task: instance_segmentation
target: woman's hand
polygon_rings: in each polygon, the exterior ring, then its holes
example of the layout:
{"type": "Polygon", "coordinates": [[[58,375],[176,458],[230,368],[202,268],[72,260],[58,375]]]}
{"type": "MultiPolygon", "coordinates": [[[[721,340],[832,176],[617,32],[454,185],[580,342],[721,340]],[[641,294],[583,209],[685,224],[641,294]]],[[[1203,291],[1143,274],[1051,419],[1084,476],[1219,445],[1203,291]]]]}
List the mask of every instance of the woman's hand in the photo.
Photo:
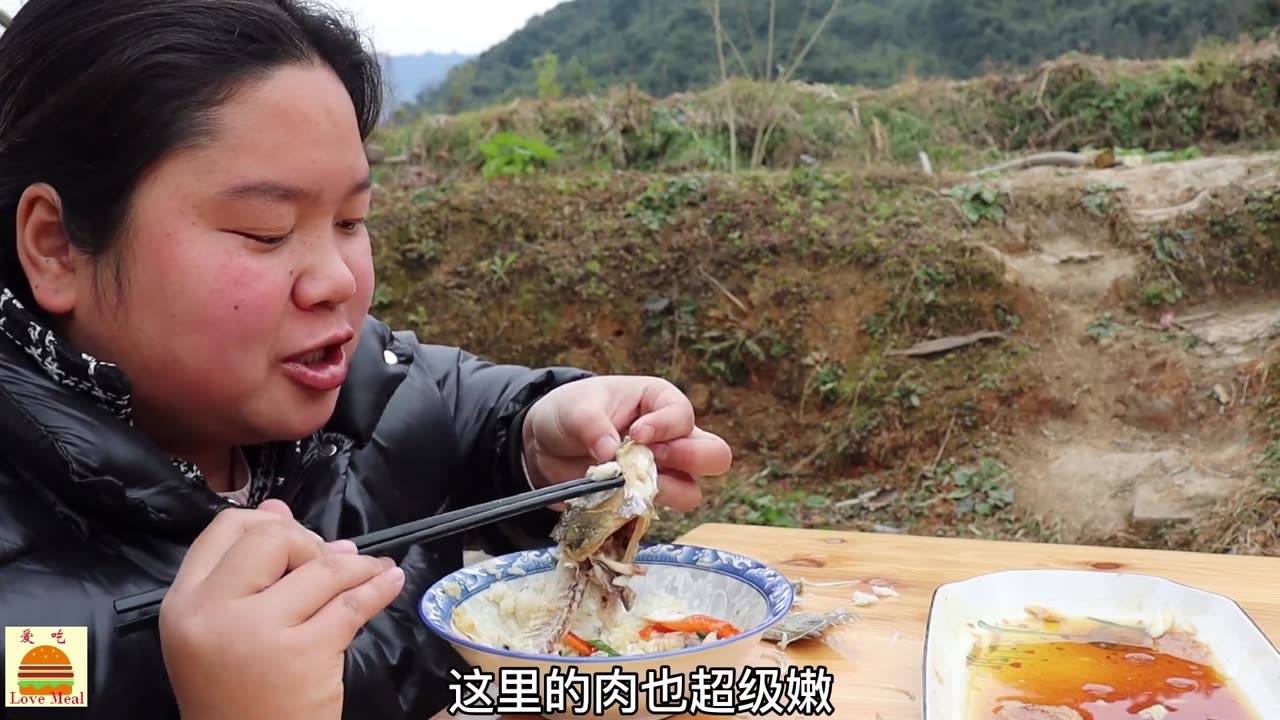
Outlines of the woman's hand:
{"type": "Polygon", "coordinates": [[[673,384],[660,378],[636,376],[602,376],[572,382],[555,389],[536,403],[527,414],[523,429],[525,459],[534,486],[541,487],[582,477],[590,466],[612,460],[624,434],[652,449],[659,471],[659,492],[654,502],[683,513],[697,507],[702,494],[695,478],[723,474],[731,466],[732,452],[722,439],[697,427],[692,403],[673,384]]]}
{"type": "Polygon", "coordinates": [[[343,700],[344,652],[359,629],[397,596],[403,585],[403,571],[388,558],[360,556],[348,540],[328,544],[294,520],[286,504],[271,499],[255,510],[223,510],[194,542],[161,606],[160,635],[166,668],[184,720],[229,720],[255,717],[288,719],[340,719],[343,700]]]}

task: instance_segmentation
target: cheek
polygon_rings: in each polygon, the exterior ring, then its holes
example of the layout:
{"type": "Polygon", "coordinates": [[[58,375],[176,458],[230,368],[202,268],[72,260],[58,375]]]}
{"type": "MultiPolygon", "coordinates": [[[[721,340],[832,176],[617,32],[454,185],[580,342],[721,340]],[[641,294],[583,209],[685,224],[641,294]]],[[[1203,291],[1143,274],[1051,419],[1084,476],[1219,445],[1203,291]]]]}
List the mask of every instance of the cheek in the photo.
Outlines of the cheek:
{"type": "Polygon", "coordinates": [[[227,262],[220,278],[204,288],[210,300],[207,305],[210,321],[218,323],[226,335],[250,336],[261,333],[264,328],[276,328],[289,301],[293,278],[287,268],[264,267],[257,262],[227,262]]]}
{"type": "Polygon", "coordinates": [[[353,244],[353,247],[344,254],[345,260],[352,273],[355,280],[355,293],[350,302],[353,313],[361,317],[367,312],[371,304],[375,281],[375,274],[370,243],[367,239],[363,242],[353,244]]]}
{"type": "Polygon", "coordinates": [[[208,348],[249,347],[272,343],[284,305],[288,302],[291,280],[287,267],[279,267],[252,257],[214,254],[200,259],[188,258],[173,265],[174,270],[165,274],[165,290],[159,306],[168,308],[169,333],[183,338],[188,347],[201,346],[208,348]]]}

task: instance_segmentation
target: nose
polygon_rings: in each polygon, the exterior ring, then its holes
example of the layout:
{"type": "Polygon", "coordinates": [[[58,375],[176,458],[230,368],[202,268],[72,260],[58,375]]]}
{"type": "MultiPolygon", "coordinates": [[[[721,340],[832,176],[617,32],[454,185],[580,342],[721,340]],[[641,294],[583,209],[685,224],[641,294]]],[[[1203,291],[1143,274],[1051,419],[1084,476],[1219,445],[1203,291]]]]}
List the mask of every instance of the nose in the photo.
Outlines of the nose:
{"type": "Polygon", "coordinates": [[[354,296],[357,290],[357,280],[348,259],[343,252],[342,239],[329,235],[305,244],[305,261],[299,264],[300,272],[293,286],[294,302],[299,308],[308,309],[320,306],[335,306],[343,304],[354,296]]]}

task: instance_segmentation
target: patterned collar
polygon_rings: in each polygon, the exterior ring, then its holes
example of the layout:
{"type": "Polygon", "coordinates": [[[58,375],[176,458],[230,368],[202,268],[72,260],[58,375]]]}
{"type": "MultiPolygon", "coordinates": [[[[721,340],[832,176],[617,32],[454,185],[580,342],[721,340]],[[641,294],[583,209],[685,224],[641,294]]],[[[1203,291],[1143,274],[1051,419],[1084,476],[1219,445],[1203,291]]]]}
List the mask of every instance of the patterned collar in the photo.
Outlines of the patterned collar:
{"type": "MultiPolygon", "coordinates": [[[[120,420],[132,425],[131,382],[117,366],[78,351],[41,323],[7,288],[0,286],[0,332],[30,356],[49,377],[66,388],[90,397],[104,410],[120,420]]],[[[252,473],[246,505],[254,508],[265,499],[273,488],[294,477],[305,452],[319,438],[316,433],[304,441],[276,443],[243,448],[243,453],[252,473]]],[[[192,482],[204,486],[206,482],[201,472],[195,465],[180,458],[171,458],[174,469],[192,482]]]]}

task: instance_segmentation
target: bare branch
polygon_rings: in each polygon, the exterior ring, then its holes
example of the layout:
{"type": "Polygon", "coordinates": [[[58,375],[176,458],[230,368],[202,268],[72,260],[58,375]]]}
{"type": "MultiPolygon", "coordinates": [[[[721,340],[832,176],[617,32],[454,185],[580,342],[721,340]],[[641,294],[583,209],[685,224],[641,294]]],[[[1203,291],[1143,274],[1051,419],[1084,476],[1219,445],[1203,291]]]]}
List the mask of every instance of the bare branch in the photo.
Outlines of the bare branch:
{"type": "Polygon", "coordinates": [[[789,56],[794,57],[799,50],[802,36],[807,24],[812,3],[812,0],[806,0],[799,24],[796,30],[789,56]]]}
{"type": "Polygon", "coordinates": [[[758,125],[752,152],[751,167],[758,167],[763,161],[768,141],[778,121],[777,104],[782,87],[789,81],[834,15],[841,0],[833,0],[831,6],[799,54],[792,60],[791,64],[782,75],[777,78],[771,89],[768,104],[769,118],[767,122],[758,125]]]}
{"type": "Polygon", "coordinates": [[[770,0],[767,49],[766,56],[766,69],[765,78],[766,82],[772,79],[773,74],[775,37],[777,0],[770,0]]]}
{"type": "Polygon", "coordinates": [[[750,44],[748,50],[751,55],[755,55],[757,51],[758,46],[754,32],[754,28],[748,12],[747,0],[740,0],[739,4],[742,12],[750,44]]]}
{"type": "MultiPolygon", "coordinates": [[[[719,27],[718,34],[721,38],[720,43],[727,44],[734,56],[744,76],[749,79],[753,77],[753,74],[747,66],[745,59],[741,54],[732,39],[723,33],[723,23],[716,25],[719,27]]],[[[713,23],[717,22],[717,18],[719,17],[718,2],[716,4],[718,8],[712,9],[712,0],[704,0],[704,6],[712,17],[713,23]]],[[[727,74],[722,67],[722,80],[727,80],[727,74]]]]}
{"type": "Polygon", "coordinates": [[[830,8],[799,55],[794,59],[791,65],[780,80],[783,83],[789,82],[791,77],[807,55],[834,15],[839,5],[841,0],[834,0],[830,8]]]}
{"type": "Polygon", "coordinates": [[[730,173],[736,173],[737,167],[737,146],[735,109],[732,94],[732,87],[728,82],[727,68],[723,50],[723,39],[724,35],[720,12],[720,0],[707,0],[708,8],[712,17],[716,38],[716,47],[721,73],[722,86],[725,92],[729,123],[730,147],[730,173]]]}
{"type": "Polygon", "coordinates": [[[745,58],[739,51],[736,45],[731,38],[726,35],[724,39],[732,51],[744,76],[749,79],[753,78],[753,74],[747,66],[745,58]]]}

